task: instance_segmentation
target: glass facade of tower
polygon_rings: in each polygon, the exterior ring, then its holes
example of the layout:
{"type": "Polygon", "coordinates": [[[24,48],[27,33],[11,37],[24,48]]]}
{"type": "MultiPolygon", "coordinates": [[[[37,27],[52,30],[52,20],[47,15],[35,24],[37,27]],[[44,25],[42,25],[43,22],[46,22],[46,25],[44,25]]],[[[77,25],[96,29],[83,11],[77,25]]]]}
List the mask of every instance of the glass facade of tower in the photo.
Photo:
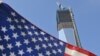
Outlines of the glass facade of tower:
{"type": "Polygon", "coordinates": [[[56,15],[57,21],[57,26],[59,34],[59,39],[65,41],[63,42],[67,42],[71,44],[75,45],[76,41],[75,43],[75,38],[73,26],[72,17],[71,17],[69,9],[66,9],[62,10],[57,10],[57,17],[56,15]]]}

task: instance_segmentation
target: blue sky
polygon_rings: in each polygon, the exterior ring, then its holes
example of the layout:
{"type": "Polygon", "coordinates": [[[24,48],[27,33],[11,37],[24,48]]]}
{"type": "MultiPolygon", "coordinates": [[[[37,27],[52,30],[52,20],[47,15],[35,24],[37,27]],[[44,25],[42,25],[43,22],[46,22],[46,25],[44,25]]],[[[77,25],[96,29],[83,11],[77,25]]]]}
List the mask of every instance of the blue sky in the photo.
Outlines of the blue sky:
{"type": "MultiPolygon", "coordinates": [[[[82,44],[83,48],[87,49],[87,50],[91,51],[99,56],[100,56],[100,43],[99,45],[100,41],[100,24],[99,26],[100,22],[100,0],[60,0],[60,1],[63,5],[63,6],[67,7],[71,7],[73,11],[75,20],[76,22],[79,34],[82,44]]],[[[13,8],[19,13],[23,16],[28,20],[30,21],[37,26],[47,32],[54,36],[58,37],[57,29],[56,24],[56,12],[57,8],[56,1],[58,0],[5,0],[4,2],[8,4],[13,8]]]]}

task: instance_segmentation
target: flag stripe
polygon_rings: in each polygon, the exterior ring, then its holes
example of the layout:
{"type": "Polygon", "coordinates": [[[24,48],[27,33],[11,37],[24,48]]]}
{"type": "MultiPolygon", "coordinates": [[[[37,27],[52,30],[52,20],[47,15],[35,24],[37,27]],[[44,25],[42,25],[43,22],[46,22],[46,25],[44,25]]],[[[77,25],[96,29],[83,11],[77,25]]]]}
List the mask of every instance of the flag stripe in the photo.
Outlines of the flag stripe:
{"type": "Polygon", "coordinates": [[[72,56],[89,56],[87,55],[82,53],[75,50],[72,50],[68,48],[67,47],[65,53],[70,54],[72,56]]]}
{"type": "Polygon", "coordinates": [[[84,55],[86,56],[87,54],[88,56],[96,56],[94,54],[86,50],[83,49],[69,44],[66,45],[66,49],[65,51],[67,54],[71,54],[72,55],[74,53],[79,55],[80,54],[80,56],[83,55],[84,56],[84,55]],[[72,52],[73,52],[73,53],[72,52]]]}
{"type": "Polygon", "coordinates": [[[64,56],[72,56],[70,55],[65,53],[64,56]]]}

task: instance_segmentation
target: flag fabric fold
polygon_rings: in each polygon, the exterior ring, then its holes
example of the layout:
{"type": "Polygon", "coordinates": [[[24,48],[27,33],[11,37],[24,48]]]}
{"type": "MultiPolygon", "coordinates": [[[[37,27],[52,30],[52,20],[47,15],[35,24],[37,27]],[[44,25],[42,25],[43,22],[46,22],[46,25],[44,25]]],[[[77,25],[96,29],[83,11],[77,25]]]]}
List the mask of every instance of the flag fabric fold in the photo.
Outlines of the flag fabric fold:
{"type": "MultiPolygon", "coordinates": [[[[67,55],[71,56],[75,56],[76,54],[76,56],[80,53],[78,53],[77,52],[78,49],[75,47],[62,41],[61,41],[47,33],[43,31],[39,28],[34,25],[25,19],[15,11],[8,5],[4,3],[1,3],[0,6],[0,56],[67,56],[65,55],[69,56],[67,55]],[[71,55],[73,54],[69,52],[73,52],[71,51],[76,50],[75,54],[74,52],[75,55],[71,55]]],[[[91,56],[92,53],[86,53],[87,56],[91,56]]],[[[78,51],[80,52],[80,50],[78,51]]]]}

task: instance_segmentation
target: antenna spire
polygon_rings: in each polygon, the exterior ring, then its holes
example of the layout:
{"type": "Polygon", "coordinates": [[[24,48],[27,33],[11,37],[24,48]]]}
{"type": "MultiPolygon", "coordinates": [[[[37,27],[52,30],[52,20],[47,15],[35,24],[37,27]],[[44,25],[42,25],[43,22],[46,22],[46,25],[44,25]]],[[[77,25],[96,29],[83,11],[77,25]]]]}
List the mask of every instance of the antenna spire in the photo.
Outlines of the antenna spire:
{"type": "Polygon", "coordinates": [[[64,9],[64,8],[60,2],[61,1],[57,1],[56,3],[60,10],[64,9]]]}

